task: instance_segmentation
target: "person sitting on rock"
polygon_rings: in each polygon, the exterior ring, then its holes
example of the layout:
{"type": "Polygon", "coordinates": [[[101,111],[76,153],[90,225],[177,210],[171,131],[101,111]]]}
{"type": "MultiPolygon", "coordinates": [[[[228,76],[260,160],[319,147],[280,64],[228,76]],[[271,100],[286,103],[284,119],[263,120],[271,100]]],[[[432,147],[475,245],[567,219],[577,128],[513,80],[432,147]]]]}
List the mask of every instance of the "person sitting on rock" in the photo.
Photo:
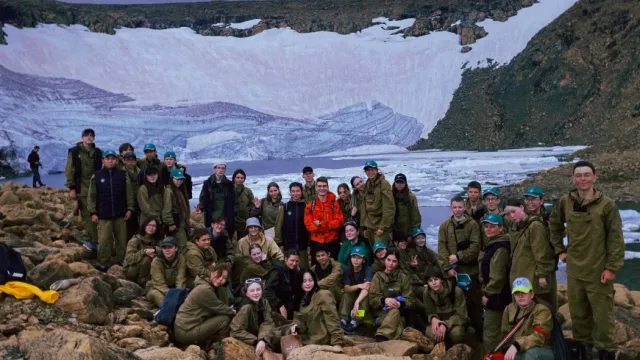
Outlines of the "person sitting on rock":
{"type": "Polygon", "coordinates": [[[159,177],[158,169],[154,166],[149,166],[144,171],[143,181],[137,193],[137,200],[140,211],[140,218],[143,219],[151,217],[160,218],[162,214],[164,202],[163,200],[164,190],[164,185],[159,177]]]}
{"type": "Polygon", "coordinates": [[[159,222],[156,218],[151,217],[144,220],[143,221],[137,234],[130,239],[127,245],[124,263],[123,272],[126,278],[131,281],[138,283],[143,289],[150,278],[151,264],[156,255],[157,251],[156,247],[159,222]]]}
{"type": "Polygon", "coordinates": [[[342,346],[345,342],[343,330],[340,327],[340,322],[336,308],[336,303],[334,297],[329,291],[320,289],[315,273],[308,269],[303,269],[299,278],[300,282],[294,299],[296,311],[294,315],[294,324],[291,328],[291,334],[300,334],[305,344],[328,345],[335,345],[342,346]]]}
{"type": "Polygon", "coordinates": [[[359,226],[355,220],[347,220],[343,226],[345,241],[343,241],[338,256],[338,261],[345,267],[349,267],[350,263],[350,255],[354,247],[361,247],[365,258],[365,264],[369,266],[372,264],[372,253],[370,245],[366,239],[359,234],[359,226]]]}
{"type": "Polygon", "coordinates": [[[327,249],[321,245],[316,245],[313,249],[315,258],[318,263],[310,268],[316,275],[320,289],[329,290],[338,305],[342,296],[342,286],[343,288],[342,279],[342,265],[338,262],[330,257],[331,255],[327,249]]]}
{"type": "Polygon", "coordinates": [[[226,222],[225,217],[221,216],[212,220],[212,227],[206,228],[211,238],[211,246],[215,251],[219,258],[220,262],[229,262],[231,267],[234,264],[237,242],[233,240],[231,235],[226,231],[226,222]]]}
{"type": "Polygon", "coordinates": [[[362,247],[353,247],[351,251],[349,267],[345,268],[343,277],[344,287],[344,293],[340,302],[340,306],[341,328],[348,334],[354,334],[359,324],[369,311],[368,293],[373,276],[373,272],[371,268],[365,264],[365,253],[362,247]]]}
{"type": "Polygon", "coordinates": [[[165,187],[164,194],[162,214],[162,222],[166,227],[169,234],[177,239],[177,243],[181,252],[185,252],[189,230],[190,210],[187,193],[184,183],[185,177],[182,169],[173,169],[170,174],[170,183],[165,187]]]}
{"type": "Polygon", "coordinates": [[[198,228],[193,230],[192,238],[194,242],[188,242],[186,248],[187,249],[185,254],[187,270],[186,279],[186,284],[187,288],[193,288],[195,279],[199,277],[207,280],[210,276],[211,269],[218,262],[218,258],[214,249],[210,246],[211,242],[211,238],[207,230],[203,228],[198,228]]]}
{"type": "MultiPolygon", "coordinates": [[[[277,271],[278,275],[276,291],[276,296],[265,296],[270,302],[272,308],[277,310],[282,316],[289,320],[293,320],[294,310],[294,298],[296,287],[299,283],[300,269],[299,270],[300,256],[296,249],[288,249],[284,255],[285,260],[283,266],[276,264],[274,269],[277,271]]],[[[264,291],[269,292],[269,287],[264,291]]]]}
{"type": "Polygon", "coordinates": [[[221,340],[229,334],[229,327],[231,320],[236,314],[228,305],[227,289],[226,285],[229,269],[228,264],[224,263],[215,266],[212,270],[208,279],[196,278],[195,283],[196,287],[189,293],[176,315],[174,326],[174,332],[177,343],[183,346],[197,345],[204,349],[208,349],[212,343],[221,340]]]}
{"type": "Polygon", "coordinates": [[[147,294],[147,299],[159,307],[169,288],[185,288],[186,282],[186,260],[184,255],[177,253],[177,240],[173,237],[168,236],[162,241],[162,250],[154,259],[151,264],[151,279],[149,288],[147,294]]]}
{"type": "Polygon", "coordinates": [[[256,243],[252,243],[249,247],[250,256],[250,260],[244,267],[241,276],[240,282],[244,284],[247,279],[254,278],[260,278],[264,280],[267,275],[273,268],[272,261],[268,260],[266,254],[263,253],[260,245],[256,243]]]}
{"type": "Polygon", "coordinates": [[[502,349],[507,349],[504,358],[505,360],[526,359],[553,360],[555,355],[551,349],[551,336],[554,324],[551,311],[547,306],[536,303],[532,284],[527,278],[521,277],[514,280],[512,286],[513,302],[506,307],[503,314],[501,328],[503,337],[515,330],[515,334],[511,335],[502,349]]]}
{"type": "Polygon", "coordinates": [[[282,261],[284,260],[284,255],[273,239],[265,235],[262,231],[262,226],[257,218],[253,217],[246,220],[247,237],[246,236],[238,241],[238,246],[236,254],[236,261],[242,261],[242,264],[246,265],[250,264],[250,257],[249,248],[252,243],[256,243],[259,244],[262,250],[270,261],[274,259],[282,261]]]}
{"type": "Polygon", "coordinates": [[[439,266],[431,266],[427,268],[424,276],[428,286],[423,295],[424,313],[426,317],[428,325],[425,332],[427,337],[438,342],[444,341],[448,348],[456,344],[463,343],[464,341],[466,326],[468,322],[468,316],[465,297],[463,291],[458,287],[446,280],[439,266]]]}
{"type": "Polygon", "coordinates": [[[384,271],[376,272],[373,278],[369,292],[369,299],[370,307],[375,311],[380,325],[375,335],[375,339],[379,342],[396,339],[400,337],[404,329],[404,320],[402,310],[414,308],[414,297],[408,276],[399,268],[399,256],[396,250],[391,249],[387,251],[385,259],[385,267],[384,271]]]}
{"type": "Polygon", "coordinates": [[[384,259],[386,258],[387,250],[387,246],[381,241],[377,241],[373,246],[372,250],[375,256],[375,257],[371,266],[374,273],[385,270],[385,266],[384,259]]]}

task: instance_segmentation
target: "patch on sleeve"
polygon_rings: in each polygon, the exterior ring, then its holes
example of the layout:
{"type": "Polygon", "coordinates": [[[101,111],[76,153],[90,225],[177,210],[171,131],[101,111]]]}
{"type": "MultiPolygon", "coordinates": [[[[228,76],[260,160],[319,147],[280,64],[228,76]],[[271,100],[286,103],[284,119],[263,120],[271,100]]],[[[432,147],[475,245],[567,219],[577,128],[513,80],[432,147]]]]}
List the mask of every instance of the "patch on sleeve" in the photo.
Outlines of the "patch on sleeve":
{"type": "Polygon", "coordinates": [[[539,333],[543,335],[543,336],[547,336],[548,334],[548,332],[540,327],[540,326],[537,325],[533,327],[533,329],[534,331],[539,333]]]}

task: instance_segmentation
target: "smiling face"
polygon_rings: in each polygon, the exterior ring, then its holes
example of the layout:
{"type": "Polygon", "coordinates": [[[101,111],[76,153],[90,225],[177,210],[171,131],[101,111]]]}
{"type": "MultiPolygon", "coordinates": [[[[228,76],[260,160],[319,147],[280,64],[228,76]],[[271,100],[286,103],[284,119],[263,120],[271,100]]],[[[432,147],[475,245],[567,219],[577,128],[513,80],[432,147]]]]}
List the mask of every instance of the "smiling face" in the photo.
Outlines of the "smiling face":
{"type": "Polygon", "coordinates": [[[521,292],[516,292],[513,296],[515,301],[517,305],[523,308],[527,307],[528,306],[532,303],[534,296],[534,292],[533,290],[527,293],[521,292]]]}
{"type": "Polygon", "coordinates": [[[500,234],[503,230],[503,226],[498,224],[493,224],[485,222],[483,224],[483,228],[486,236],[490,238],[494,237],[500,234]]]}
{"type": "Polygon", "coordinates": [[[587,191],[592,189],[597,178],[596,174],[593,171],[590,167],[586,166],[582,166],[576,168],[573,173],[573,181],[578,189],[578,190],[583,191],[587,191]]]}
{"type": "Polygon", "coordinates": [[[261,284],[257,282],[254,282],[249,285],[246,290],[246,294],[249,299],[255,302],[258,302],[261,298],[263,289],[261,284]]]}
{"type": "Polygon", "coordinates": [[[260,227],[256,226],[249,226],[247,229],[248,232],[250,236],[254,237],[258,236],[258,235],[260,231],[260,227]]]}
{"type": "Polygon", "coordinates": [[[212,272],[210,277],[211,283],[213,286],[217,288],[221,286],[226,283],[228,275],[228,271],[223,270],[216,272],[212,272]]]}
{"type": "Polygon", "coordinates": [[[347,225],[345,228],[345,235],[348,240],[353,240],[357,239],[358,235],[358,230],[355,226],[351,225],[347,225]]]}
{"type": "Polygon", "coordinates": [[[302,197],[302,189],[298,186],[292,186],[290,189],[290,196],[291,200],[295,201],[299,201],[302,197]]]}
{"type": "Polygon", "coordinates": [[[378,170],[374,168],[370,167],[367,167],[365,170],[365,172],[367,176],[368,179],[372,179],[376,177],[378,173],[378,170]]]}
{"type": "Polygon", "coordinates": [[[155,220],[150,220],[145,226],[145,233],[148,235],[152,235],[156,233],[157,229],[157,224],[155,220]]]}
{"type": "Polygon", "coordinates": [[[279,188],[275,186],[272,186],[268,188],[268,193],[271,199],[275,201],[279,197],[280,193],[280,192],[279,188]]]}
{"type": "Polygon", "coordinates": [[[500,202],[500,198],[492,194],[489,194],[483,197],[483,203],[487,208],[490,212],[494,212],[498,210],[499,202],[500,202]]]}
{"type": "Polygon", "coordinates": [[[204,249],[208,249],[209,248],[211,243],[211,239],[209,235],[207,234],[200,236],[199,238],[195,240],[195,244],[200,248],[204,249]]]}
{"type": "Polygon", "coordinates": [[[226,221],[224,220],[219,220],[221,221],[214,222],[212,225],[213,231],[217,234],[221,233],[224,230],[226,226],[226,221]]]}
{"type": "Polygon", "coordinates": [[[532,213],[538,213],[543,205],[544,201],[542,198],[534,196],[525,196],[524,198],[525,204],[527,211],[531,212],[532,213]]]}
{"type": "Polygon", "coordinates": [[[360,192],[361,192],[364,190],[364,186],[365,184],[362,178],[358,177],[353,182],[353,184],[354,188],[360,192]]]}
{"type": "Polygon", "coordinates": [[[305,272],[303,276],[302,283],[302,287],[303,291],[308,292],[310,292],[314,287],[315,283],[313,279],[313,278],[309,272],[305,272]]]}
{"type": "Polygon", "coordinates": [[[316,260],[323,268],[328,265],[329,261],[329,255],[326,251],[320,250],[322,251],[317,251],[315,255],[316,260]]]}
{"type": "Polygon", "coordinates": [[[328,184],[324,182],[316,182],[316,191],[318,196],[323,197],[327,195],[328,191],[328,184]]]}
{"type": "Polygon", "coordinates": [[[165,258],[172,258],[175,254],[177,249],[176,246],[170,245],[166,245],[162,247],[162,252],[165,258]]]}
{"type": "Polygon", "coordinates": [[[290,269],[290,270],[294,270],[298,268],[300,261],[300,257],[297,255],[290,255],[289,257],[285,259],[285,263],[286,267],[290,269]]]}
{"type": "Polygon", "coordinates": [[[253,262],[256,263],[260,263],[262,260],[263,254],[261,249],[257,248],[253,248],[250,253],[250,256],[253,262]]]}
{"type": "Polygon", "coordinates": [[[415,243],[417,247],[424,247],[426,243],[426,236],[423,234],[418,234],[414,239],[415,243]]]}

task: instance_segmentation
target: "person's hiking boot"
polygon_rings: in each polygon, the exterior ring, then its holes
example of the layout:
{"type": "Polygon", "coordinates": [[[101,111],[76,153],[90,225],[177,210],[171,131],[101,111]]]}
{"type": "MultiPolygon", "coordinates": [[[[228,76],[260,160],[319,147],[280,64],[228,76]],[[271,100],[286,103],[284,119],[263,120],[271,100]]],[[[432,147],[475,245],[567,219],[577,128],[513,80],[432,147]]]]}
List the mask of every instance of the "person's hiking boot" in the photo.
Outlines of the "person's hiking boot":
{"type": "Polygon", "coordinates": [[[95,263],[94,268],[97,270],[104,273],[105,272],[107,272],[108,268],[109,267],[100,264],[96,264],[95,263]]]}
{"type": "Polygon", "coordinates": [[[599,354],[599,360],[615,360],[616,356],[616,354],[617,353],[604,350],[599,350],[598,356],[599,354]]]}
{"type": "Polygon", "coordinates": [[[83,242],[83,247],[87,250],[91,252],[97,252],[98,248],[97,244],[94,243],[90,241],[87,241],[83,242]]]}
{"type": "Polygon", "coordinates": [[[382,342],[390,340],[385,337],[386,336],[376,334],[375,337],[375,341],[378,342],[382,342]]]}
{"type": "Polygon", "coordinates": [[[569,360],[591,360],[591,356],[588,356],[591,351],[591,346],[587,346],[586,344],[577,341],[573,341],[569,347],[569,360]]]}
{"type": "Polygon", "coordinates": [[[345,319],[341,319],[340,322],[340,326],[344,333],[348,335],[352,335],[353,330],[351,326],[345,319]]]}

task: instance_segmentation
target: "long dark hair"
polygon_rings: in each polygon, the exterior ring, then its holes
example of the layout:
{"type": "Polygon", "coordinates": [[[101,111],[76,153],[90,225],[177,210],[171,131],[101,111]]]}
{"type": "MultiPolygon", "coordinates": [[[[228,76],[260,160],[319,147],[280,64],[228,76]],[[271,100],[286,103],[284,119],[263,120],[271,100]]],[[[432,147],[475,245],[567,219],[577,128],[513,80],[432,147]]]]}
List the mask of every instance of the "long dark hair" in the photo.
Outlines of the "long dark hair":
{"type": "Polygon", "coordinates": [[[159,232],[160,227],[160,223],[158,219],[155,217],[151,216],[144,219],[140,224],[140,226],[137,233],[141,236],[146,236],[146,227],[151,221],[155,221],[156,225],[156,231],[152,236],[152,238],[157,240],[159,238],[160,230],[159,232]]]}
{"type": "Polygon", "coordinates": [[[145,174],[143,177],[143,184],[141,185],[146,186],[149,197],[158,194],[162,195],[165,187],[163,183],[162,177],[158,172],[158,177],[156,183],[151,183],[147,178],[148,175],[145,174]]]}
{"type": "MultiPolygon", "coordinates": [[[[351,255],[349,256],[348,265],[348,275],[352,285],[356,285],[355,274],[355,269],[353,264],[351,260],[352,256],[359,256],[357,255],[351,255]]],[[[361,273],[365,268],[366,264],[366,260],[367,259],[363,258],[363,262],[361,266],[361,273]]]]}
{"type": "MultiPolygon", "coordinates": [[[[188,215],[190,213],[189,202],[186,187],[186,183],[187,182],[183,181],[180,187],[176,187],[174,182],[173,181],[173,177],[169,177],[169,184],[166,185],[172,192],[175,198],[178,199],[177,193],[180,192],[183,196],[186,203],[181,205],[186,208],[183,209],[188,215]]],[[[174,211],[178,209],[173,209],[174,211]]]]}
{"type": "Polygon", "coordinates": [[[295,292],[293,304],[294,304],[294,309],[299,310],[301,305],[307,306],[310,302],[312,297],[319,289],[317,277],[314,272],[307,268],[304,268],[299,271],[295,292]],[[314,281],[314,286],[310,292],[306,293],[303,289],[302,285],[305,273],[309,273],[314,281]]]}
{"type": "Polygon", "coordinates": [[[277,198],[276,201],[276,202],[280,202],[282,199],[282,193],[279,186],[276,182],[270,182],[267,187],[267,192],[265,197],[265,201],[270,202],[274,202],[269,194],[269,190],[271,187],[275,187],[277,188],[279,193],[277,198]]]}
{"type": "MultiPolygon", "coordinates": [[[[386,258],[393,254],[396,258],[397,262],[397,266],[395,270],[393,271],[397,271],[400,266],[400,258],[399,251],[395,248],[388,248],[387,251],[385,258],[384,258],[386,264],[386,258]]],[[[385,271],[386,269],[386,265],[385,263],[385,271]]]]}

